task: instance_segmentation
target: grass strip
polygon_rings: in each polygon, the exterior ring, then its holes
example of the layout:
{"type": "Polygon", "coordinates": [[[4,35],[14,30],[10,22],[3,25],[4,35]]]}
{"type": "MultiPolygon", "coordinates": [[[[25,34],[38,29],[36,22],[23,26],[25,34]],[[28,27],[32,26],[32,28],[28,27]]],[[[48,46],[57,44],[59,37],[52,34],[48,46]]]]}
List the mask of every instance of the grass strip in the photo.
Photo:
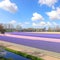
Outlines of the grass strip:
{"type": "Polygon", "coordinates": [[[8,58],[0,57],[0,60],[14,60],[12,58],[8,58]]]}
{"type": "Polygon", "coordinates": [[[26,53],[20,52],[22,51],[17,51],[9,48],[5,48],[5,50],[16,54],[22,56],[31,60],[44,60],[41,58],[39,58],[35,56],[30,55],[26,53]]]}

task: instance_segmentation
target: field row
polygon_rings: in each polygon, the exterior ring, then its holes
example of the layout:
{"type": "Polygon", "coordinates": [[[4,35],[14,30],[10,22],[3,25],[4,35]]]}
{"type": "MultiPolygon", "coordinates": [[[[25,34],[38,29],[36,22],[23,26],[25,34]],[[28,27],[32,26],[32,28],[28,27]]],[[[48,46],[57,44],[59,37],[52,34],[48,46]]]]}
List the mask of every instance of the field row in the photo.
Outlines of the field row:
{"type": "Polygon", "coordinates": [[[60,39],[60,34],[54,34],[42,33],[35,33],[23,32],[18,33],[20,32],[11,32],[8,34],[18,35],[29,36],[40,37],[52,38],[55,38],[60,39]]]}
{"type": "Polygon", "coordinates": [[[45,41],[39,40],[35,39],[37,40],[26,39],[20,38],[11,37],[7,36],[0,36],[0,40],[1,40],[14,43],[23,45],[28,46],[29,46],[42,49],[55,52],[60,53],[60,43],[54,42],[45,41]]]}

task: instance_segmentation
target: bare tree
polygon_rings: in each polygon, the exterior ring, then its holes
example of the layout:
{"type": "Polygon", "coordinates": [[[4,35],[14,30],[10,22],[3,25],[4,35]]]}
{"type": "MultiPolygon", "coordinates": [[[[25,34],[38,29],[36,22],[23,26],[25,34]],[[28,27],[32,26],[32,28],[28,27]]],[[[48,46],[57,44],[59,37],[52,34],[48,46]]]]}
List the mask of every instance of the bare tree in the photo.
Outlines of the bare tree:
{"type": "Polygon", "coordinates": [[[1,23],[0,26],[0,31],[3,35],[5,32],[5,30],[3,25],[1,23]]]}

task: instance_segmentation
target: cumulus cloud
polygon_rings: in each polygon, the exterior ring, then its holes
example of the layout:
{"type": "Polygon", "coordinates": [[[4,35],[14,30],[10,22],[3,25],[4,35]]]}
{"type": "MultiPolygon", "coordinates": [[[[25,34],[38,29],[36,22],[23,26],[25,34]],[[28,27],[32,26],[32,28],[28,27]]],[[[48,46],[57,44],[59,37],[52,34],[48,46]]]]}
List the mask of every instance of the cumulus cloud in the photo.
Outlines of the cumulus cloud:
{"type": "Polygon", "coordinates": [[[45,13],[49,16],[49,18],[53,20],[57,20],[58,19],[59,21],[60,17],[60,8],[58,7],[57,9],[50,12],[45,13]]]}
{"type": "Polygon", "coordinates": [[[57,4],[58,0],[40,0],[37,2],[41,5],[46,5],[53,8],[56,2],[57,4]]]}
{"type": "Polygon", "coordinates": [[[34,14],[33,12],[33,17],[30,19],[33,21],[40,20],[44,20],[44,19],[40,13],[39,15],[36,11],[34,14]]]}
{"type": "Polygon", "coordinates": [[[32,26],[37,27],[46,27],[49,26],[47,27],[51,26],[55,26],[59,25],[55,22],[50,22],[40,21],[42,22],[38,23],[33,22],[32,25],[32,26]]]}
{"type": "Polygon", "coordinates": [[[38,23],[37,25],[34,21],[32,24],[32,26],[38,26],[38,23]]]}
{"type": "Polygon", "coordinates": [[[33,21],[32,26],[38,26],[36,27],[41,26],[46,26],[46,22],[42,21],[40,23],[36,23],[34,22],[33,21]]]}
{"type": "Polygon", "coordinates": [[[52,26],[52,23],[48,22],[47,21],[46,26],[52,26]]]}
{"type": "Polygon", "coordinates": [[[43,20],[41,23],[40,21],[40,26],[45,26],[46,24],[43,20]]]}
{"type": "Polygon", "coordinates": [[[16,22],[17,21],[13,20],[8,23],[12,24],[16,24],[16,22]]]}
{"type": "Polygon", "coordinates": [[[14,3],[13,3],[9,0],[2,0],[4,1],[0,2],[0,8],[13,13],[17,11],[18,9],[17,5],[14,3]]]}

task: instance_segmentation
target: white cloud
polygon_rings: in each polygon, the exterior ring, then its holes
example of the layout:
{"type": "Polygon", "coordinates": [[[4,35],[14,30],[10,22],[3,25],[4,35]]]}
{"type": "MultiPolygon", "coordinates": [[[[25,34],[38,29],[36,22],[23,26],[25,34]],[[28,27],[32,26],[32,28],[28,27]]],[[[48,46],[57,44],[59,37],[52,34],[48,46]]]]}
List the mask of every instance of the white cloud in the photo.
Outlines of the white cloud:
{"type": "Polygon", "coordinates": [[[39,25],[33,22],[32,25],[33,26],[37,26],[39,25]]]}
{"type": "Polygon", "coordinates": [[[17,21],[13,20],[8,23],[12,24],[16,24],[16,22],[17,21]]]}
{"type": "Polygon", "coordinates": [[[44,17],[43,19],[42,15],[39,14],[35,12],[34,14],[33,12],[33,16],[32,19],[31,17],[32,21],[40,20],[44,20],[44,17]]]}
{"type": "Polygon", "coordinates": [[[33,26],[38,26],[36,27],[41,26],[39,27],[43,26],[46,26],[46,23],[43,21],[39,22],[41,23],[37,23],[33,22],[32,25],[33,26]]]}
{"type": "Polygon", "coordinates": [[[53,22],[54,27],[55,26],[60,25],[55,22],[53,22]]]}
{"type": "Polygon", "coordinates": [[[24,22],[25,25],[26,23],[26,25],[31,23],[27,22],[24,22]]]}
{"type": "Polygon", "coordinates": [[[33,22],[32,25],[34,27],[47,27],[51,26],[55,26],[59,25],[55,22],[48,22],[40,21],[42,22],[38,23],[33,22]]]}
{"type": "Polygon", "coordinates": [[[21,23],[19,23],[17,24],[22,26],[22,27],[26,26],[30,24],[29,22],[25,22],[21,23]]]}
{"type": "Polygon", "coordinates": [[[57,4],[58,0],[40,0],[37,2],[41,5],[46,5],[53,8],[56,2],[57,4]]]}
{"type": "Polygon", "coordinates": [[[49,18],[53,20],[58,20],[56,19],[60,20],[60,8],[57,8],[57,9],[50,12],[45,13],[49,16],[49,18]]]}
{"type": "Polygon", "coordinates": [[[46,26],[52,26],[52,23],[48,22],[47,21],[46,26]]]}
{"type": "Polygon", "coordinates": [[[46,24],[43,20],[41,23],[40,21],[40,26],[45,26],[46,24]]]}
{"type": "Polygon", "coordinates": [[[48,22],[47,21],[46,26],[50,27],[48,26],[55,26],[60,25],[55,22],[48,22]]]}
{"type": "Polygon", "coordinates": [[[17,5],[14,3],[10,2],[10,0],[2,0],[4,1],[0,2],[0,8],[13,13],[17,11],[18,9],[17,5]]]}

